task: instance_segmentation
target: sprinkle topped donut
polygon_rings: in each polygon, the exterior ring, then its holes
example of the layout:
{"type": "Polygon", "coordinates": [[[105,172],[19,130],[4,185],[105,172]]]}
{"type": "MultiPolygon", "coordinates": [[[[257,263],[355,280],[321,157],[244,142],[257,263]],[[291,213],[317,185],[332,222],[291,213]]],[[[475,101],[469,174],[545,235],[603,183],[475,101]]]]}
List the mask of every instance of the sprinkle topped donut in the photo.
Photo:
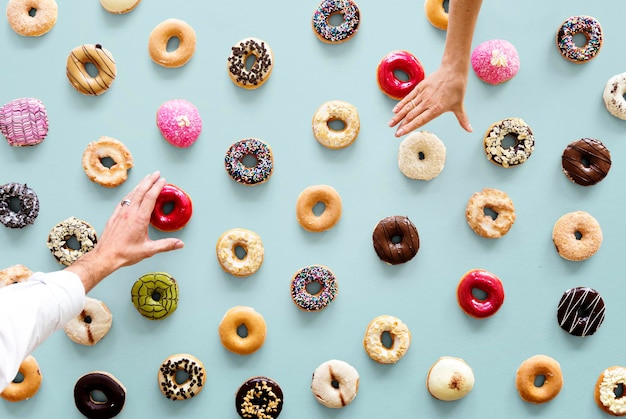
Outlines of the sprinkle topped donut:
{"type": "Polygon", "coordinates": [[[48,134],[48,119],[45,107],[40,100],[33,98],[19,98],[7,103],[0,108],[0,131],[4,135],[11,146],[33,146],[42,142],[48,134]]]}
{"type": "Polygon", "coordinates": [[[494,85],[506,82],[514,77],[518,72],[520,65],[519,57],[516,49],[509,41],[498,39],[482,42],[473,51],[471,57],[472,68],[480,79],[485,82],[494,85]]]}
{"type": "Polygon", "coordinates": [[[157,111],[156,116],[156,120],[157,126],[165,139],[171,144],[180,148],[185,148],[189,147],[197,141],[202,129],[202,120],[196,107],[191,103],[182,99],[174,99],[166,102],[161,105],[157,111]]]}
{"type": "Polygon", "coordinates": [[[312,24],[315,35],[323,42],[333,44],[341,43],[346,41],[356,34],[360,21],[360,12],[358,7],[354,1],[350,0],[323,0],[313,14],[312,24]],[[341,15],[343,19],[341,24],[337,26],[332,25],[328,20],[335,15],[341,15]]]}
{"type": "Polygon", "coordinates": [[[293,276],[291,284],[291,295],[294,302],[299,308],[305,311],[318,311],[327,307],[337,295],[338,291],[337,281],[332,271],[326,267],[321,265],[312,265],[301,269],[293,276]],[[320,285],[321,289],[316,293],[311,293],[306,287],[315,282],[320,285]]]}
{"type": "Polygon", "coordinates": [[[603,40],[602,28],[597,20],[590,16],[572,16],[563,22],[557,33],[556,38],[557,47],[562,56],[571,62],[579,64],[585,63],[594,58],[599,52],[601,48],[603,40]],[[580,47],[575,44],[574,37],[577,34],[583,34],[587,41],[585,45],[580,47]]]}
{"type": "Polygon", "coordinates": [[[273,155],[270,146],[266,143],[256,138],[248,138],[236,142],[230,146],[225,155],[225,169],[232,179],[242,184],[250,186],[260,184],[266,182],[270,177],[273,171],[273,155]],[[247,156],[251,156],[257,163],[253,166],[248,166],[243,161],[247,156]]]}

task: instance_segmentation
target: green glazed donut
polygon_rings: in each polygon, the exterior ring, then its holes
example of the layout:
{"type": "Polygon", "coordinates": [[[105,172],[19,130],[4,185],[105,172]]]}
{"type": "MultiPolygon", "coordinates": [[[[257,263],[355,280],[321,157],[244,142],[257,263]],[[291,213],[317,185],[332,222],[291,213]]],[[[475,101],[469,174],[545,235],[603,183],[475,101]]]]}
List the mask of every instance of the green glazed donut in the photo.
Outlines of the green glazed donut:
{"type": "Polygon", "coordinates": [[[166,318],[176,310],[178,302],[178,286],[176,281],[170,274],[163,272],[151,272],[143,275],[135,282],[131,290],[131,298],[135,307],[141,315],[151,320],[160,320],[166,318]]]}

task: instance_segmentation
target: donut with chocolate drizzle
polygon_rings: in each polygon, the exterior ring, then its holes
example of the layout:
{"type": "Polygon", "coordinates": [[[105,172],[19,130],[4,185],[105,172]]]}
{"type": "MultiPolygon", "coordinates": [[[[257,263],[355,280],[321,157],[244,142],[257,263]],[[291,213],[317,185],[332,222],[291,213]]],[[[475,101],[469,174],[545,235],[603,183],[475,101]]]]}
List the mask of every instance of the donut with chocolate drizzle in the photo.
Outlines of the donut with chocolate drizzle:
{"type": "Polygon", "coordinates": [[[604,179],[608,173],[611,167],[611,157],[609,151],[600,140],[593,138],[582,138],[571,143],[566,147],[562,155],[562,169],[567,178],[578,185],[587,186],[594,185],[604,179]]]}
{"type": "Polygon", "coordinates": [[[372,235],[374,249],[381,260],[388,264],[393,265],[401,264],[410,261],[418,252],[420,243],[417,229],[407,216],[390,216],[379,221],[374,230],[372,235]]]}

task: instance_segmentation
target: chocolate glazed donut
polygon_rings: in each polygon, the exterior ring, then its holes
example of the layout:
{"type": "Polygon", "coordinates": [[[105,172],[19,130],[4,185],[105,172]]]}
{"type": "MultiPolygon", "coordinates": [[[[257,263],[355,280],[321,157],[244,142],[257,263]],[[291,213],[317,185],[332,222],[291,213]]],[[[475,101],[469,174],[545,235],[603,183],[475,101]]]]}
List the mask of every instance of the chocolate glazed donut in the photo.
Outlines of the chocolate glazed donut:
{"type": "Polygon", "coordinates": [[[413,258],[417,253],[419,249],[419,237],[418,232],[414,224],[405,216],[390,216],[381,220],[376,226],[373,232],[373,243],[374,249],[381,260],[388,264],[395,265],[407,262],[413,258]]]}
{"type": "Polygon", "coordinates": [[[594,185],[606,177],[611,167],[611,157],[608,150],[601,141],[591,138],[583,138],[569,144],[565,149],[562,156],[562,168],[565,175],[574,183],[584,186],[589,186],[594,185]]]}
{"type": "Polygon", "coordinates": [[[115,377],[108,373],[96,371],[84,375],[77,380],[74,389],[74,398],[77,409],[85,416],[92,419],[104,419],[113,418],[121,412],[125,403],[126,392],[124,387],[115,377]],[[101,391],[107,400],[103,402],[94,400],[91,393],[95,391],[101,391]]]}
{"type": "Polygon", "coordinates": [[[584,337],[594,334],[601,325],[605,316],[605,304],[601,296],[596,290],[586,287],[575,287],[564,292],[557,309],[557,319],[560,327],[571,335],[584,337]]]}

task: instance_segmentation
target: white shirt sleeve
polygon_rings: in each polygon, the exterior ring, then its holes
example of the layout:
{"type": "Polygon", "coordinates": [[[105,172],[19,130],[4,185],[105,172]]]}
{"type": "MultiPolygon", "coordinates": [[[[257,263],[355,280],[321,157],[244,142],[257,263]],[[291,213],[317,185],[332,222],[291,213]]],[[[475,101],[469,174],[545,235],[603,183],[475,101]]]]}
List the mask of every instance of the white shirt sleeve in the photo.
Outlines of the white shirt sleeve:
{"type": "Polygon", "coordinates": [[[24,358],[55,331],[63,327],[68,322],[80,313],[84,307],[85,293],[84,287],[78,275],[71,272],[62,270],[56,272],[46,273],[36,272],[28,281],[7,286],[0,289],[0,392],[14,379],[24,358]]]}

